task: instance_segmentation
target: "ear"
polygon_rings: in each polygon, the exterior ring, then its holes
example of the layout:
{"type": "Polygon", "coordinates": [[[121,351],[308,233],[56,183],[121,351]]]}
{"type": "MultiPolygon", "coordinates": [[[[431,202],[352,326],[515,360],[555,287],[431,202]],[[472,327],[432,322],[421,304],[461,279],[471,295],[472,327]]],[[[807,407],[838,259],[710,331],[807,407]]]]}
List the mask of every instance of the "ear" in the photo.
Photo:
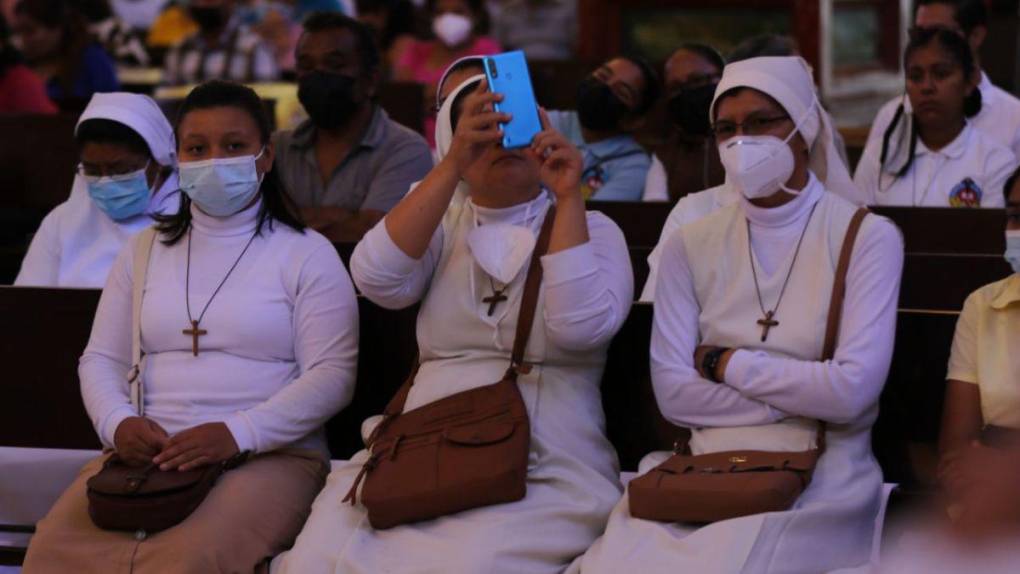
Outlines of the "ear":
{"type": "Polygon", "coordinates": [[[987,36],[988,31],[985,26],[976,26],[971,32],[967,39],[976,57],[987,36]]]}
{"type": "Polygon", "coordinates": [[[373,100],[376,96],[378,92],[381,79],[381,65],[365,78],[365,92],[367,100],[373,100]]]}
{"type": "Polygon", "coordinates": [[[269,172],[272,169],[275,158],[275,149],[271,140],[266,145],[261,157],[256,162],[256,167],[258,171],[264,174],[269,172]]]}

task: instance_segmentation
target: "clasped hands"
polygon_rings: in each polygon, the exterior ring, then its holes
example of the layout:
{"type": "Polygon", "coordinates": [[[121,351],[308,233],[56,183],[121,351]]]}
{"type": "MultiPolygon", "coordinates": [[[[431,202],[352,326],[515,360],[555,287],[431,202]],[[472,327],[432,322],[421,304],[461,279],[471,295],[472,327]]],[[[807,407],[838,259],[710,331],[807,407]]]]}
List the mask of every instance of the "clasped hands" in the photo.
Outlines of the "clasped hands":
{"type": "Polygon", "coordinates": [[[185,471],[226,461],[239,452],[238,446],[227,426],[221,422],[206,423],[182,431],[171,436],[156,422],[144,417],[129,417],[120,423],[115,432],[114,440],[117,453],[129,466],[145,466],[151,463],[158,464],[161,470],[177,470],[185,471]]]}

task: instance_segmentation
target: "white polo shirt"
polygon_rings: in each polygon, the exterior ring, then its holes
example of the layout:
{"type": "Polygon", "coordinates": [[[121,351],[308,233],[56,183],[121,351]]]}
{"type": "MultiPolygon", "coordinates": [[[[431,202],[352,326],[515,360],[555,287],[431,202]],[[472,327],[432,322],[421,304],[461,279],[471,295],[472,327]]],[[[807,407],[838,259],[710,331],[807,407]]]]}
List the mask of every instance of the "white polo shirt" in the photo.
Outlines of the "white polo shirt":
{"type": "MultiPolygon", "coordinates": [[[[993,142],[1010,148],[1016,156],[1020,158],[1020,99],[991,83],[987,76],[982,72],[978,88],[982,96],[982,106],[980,112],[968,121],[992,138],[993,142]]],[[[896,112],[897,107],[904,101],[904,97],[896,97],[885,104],[877,114],[868,137],[865,152],[874,147],[880,152],[884,134],[896,112]]],[[[906,99],[906,111],[910,110],[909,99],[906,99]]]]}
{"type": "Polygon", "coordinates": [[[879,159],[881,146],[866,148],[856,171],[854,182],[864,193],[869,205],[894,205],[940,207],[1004,207],[1003,188],[1005,181],[1016,167],[1017,161],[1011,150],[995,142],[991,138],[968,123],[954,141],[937,151],[930,150],[918,139],[912,163],[908,172],[899,177],[882,172],[879,159]]]}

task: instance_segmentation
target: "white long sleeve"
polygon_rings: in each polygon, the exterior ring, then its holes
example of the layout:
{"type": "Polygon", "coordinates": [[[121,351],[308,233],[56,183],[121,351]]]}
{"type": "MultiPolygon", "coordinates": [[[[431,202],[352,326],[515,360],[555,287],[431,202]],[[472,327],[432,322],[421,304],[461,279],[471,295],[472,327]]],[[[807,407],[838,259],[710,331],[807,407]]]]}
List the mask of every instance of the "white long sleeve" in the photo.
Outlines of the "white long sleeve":
{"type": "Polygon", "coordinates": [[[773,357],[762,352],[741,350],[733,354],[724,375],[725,383],[749,398],[758,400],[795,415],[820,419],[839,424],[853,421],[877,401],[886,379],[891,359],[895,334],[896,314],[904,256],[903,240],[898,230],[885,219],[870,215],[862,227],[854,249],[848,273],[846,295],[834,360],[822,362],[773,357]]]}
{"type": "MultiPolygon", "coordinates": [[[[550,339],[553,343],[566,349],[585,350],[607,344],[625,321],[633,298],[633,274],[625,239],[620,228],[601,213],[589,212],[587,218],[590,240],[586,243],[542,258],[546,294],[544,312],[550,339]]],[[[427,290],[443,250],[444,234],[441,225],[435,232],[428,248],[421,259],[416,260],[408,256],[395,245],[382,220],[363,239],[356,248],[351,261],[352,275],[357,286],[366,297],[386,308],[404,308],[421,300],[427,290]]]]}
{"type": "Polygon", "coordinates": [[[58,286],[61,257],[59,235],[60,213],[61,207],[59,206],[45,217],[31,242],[28,250],[23,260],[18,274],[14,282],[16,286],[58,286]]]}
{"type": "Polygon", "coordinates": [[[659,269],[660,289],[656,297],[650,350],[652,383],[658,405],[665,418],[675,424],[688,427],[717,426],[746,426],[772,423],[785,418],[786,414],[761,401],[743,395],[732,387],[715,383],[701,377],[693,364],[694,353],[699,343],[699,309],[682,234],[674,232],[665,244],[659,269]]]}
{"type": "Polygon", "coordinates": [[[625,238],[621,230],[606,216],[597,212],[588,212],[587,219],[590,240],[583,244],[542,258],[545,288],[544,316],[551,341],[563,348],[578,351],[591,349],[608,344],[627,317],[633,297],[633,273],[625,238]]]}
{"type": "MultiPolygon", "coordinates": [[[[353,288],[333,247],[325,239],[309,229],[300,234],[277,222],[272,233],[264,229],[210,306],[200,326],[209,332],[201,338],[199,356],[191,353],[191,338],[180,333],[187,323],[184,283],[186,240],[169,247],[156,242],[149,268],[142,314],[143,378],[146,384],[146,415],[172,434],[206,422],[225,422],[241,450],[264,452],[291,445],[326,449],[320,430],[323,423],[351,400],[356,374],[358,334],[357,303],[353,288]]],[[[79,371],[85,405],[104,444],[112,446],[114,432],[121,421],[135,414],[130,405],[125,375],[130,364],[132,261],[133,242],[118,256],[100,300],[90,340],[80,362],[79,371]]],[[[195,226],[190,296],[196,316],[251,234],[228,236],[200,234],[195,226]]]]}
{"type": "Polygon", "coordinates": [[[401,309],[419,302],[426,292],[442,252],[444,237],[442,225],[438,226],[424,255],[416,260],[407,255],[395,244],[387,231],[384,218],[371,229],[357,245],[352,255],[350,265],[352,278],[362,294],[375,303],[387,309],[401,309]]]}

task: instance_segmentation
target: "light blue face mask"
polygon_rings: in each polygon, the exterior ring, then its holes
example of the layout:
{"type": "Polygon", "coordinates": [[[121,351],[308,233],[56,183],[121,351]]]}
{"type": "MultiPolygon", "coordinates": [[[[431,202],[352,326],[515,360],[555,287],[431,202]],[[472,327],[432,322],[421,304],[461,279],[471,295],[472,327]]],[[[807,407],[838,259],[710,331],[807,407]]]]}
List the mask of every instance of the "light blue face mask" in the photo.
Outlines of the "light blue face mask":
{"type": "Polygon", "coordinates": [[[1020,273],[1020,230],[1006,230],[1006,250],[1004,254],[1005,259],[1011,266],[1015,273],[1020,273]]]}
{"type": "Polygon", "coordinates": [[[255,162],[263,153],[264,149],[256,156],[250,155],[231,158],[216,158],[207,160],[179,163],[179,178],[181,190],[205,213],[217,217],[226,217],[239,212],[249,205],[259,190],[262,178],[257,172],[255,162]]]}
{"type": "Polygon", "coordinates": [[[98,207],[115,221],[122,221],[144,213],[149,205],[151,192],[146,175],[147,167],[127,174],[106,177],[90,176],[84,176],[89,194],[98,207]]]}

